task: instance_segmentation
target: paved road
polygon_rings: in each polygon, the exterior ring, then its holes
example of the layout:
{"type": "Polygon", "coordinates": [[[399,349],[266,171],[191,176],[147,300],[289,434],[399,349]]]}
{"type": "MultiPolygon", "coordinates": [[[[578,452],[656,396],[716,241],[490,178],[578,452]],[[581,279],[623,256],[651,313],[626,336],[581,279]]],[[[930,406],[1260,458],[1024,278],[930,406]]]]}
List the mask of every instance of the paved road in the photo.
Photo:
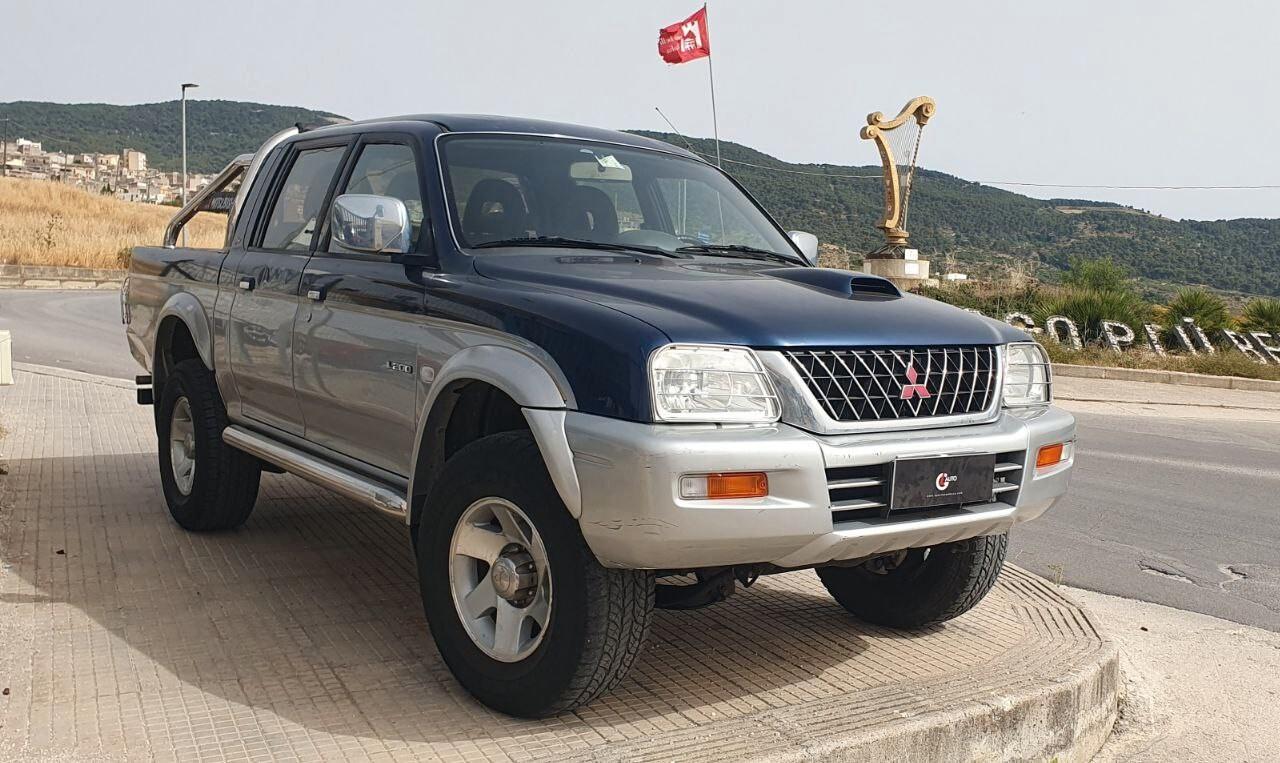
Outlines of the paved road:
{"type": "MultiPolygon", "coordinates": [[[[1010,558],[1044,576],[1079,587],[1163,604],[1280,631],[1280,425],[1080,413],[1079,463],[1070,497],[1046,516],[1016,529],[1010,558]]],[[[15,359],[131,379],[136,368],[125,346],[116,293],[0,291],[0,327],[14,331],[15,359]]]]}
{"type": "Polygon", "coordinates": [[[1082,588],[1164,604],[1280,632],[1280,424],[1077,413],[1080,445],[1078,464],[1069,496],[1046,516],[1014,530],[1010,559],[1040,574],[1082,588]]]}
{"type": "Polygon", "coordinates": [[[14,361],[54,366],[130,380],[141,370],[128,351],[120,315],[119,293],[115,290],[100,291],[56,290],[4,290],[0,291],[0,329],[8,329],[13,334],[13,357],[14,361]]]}

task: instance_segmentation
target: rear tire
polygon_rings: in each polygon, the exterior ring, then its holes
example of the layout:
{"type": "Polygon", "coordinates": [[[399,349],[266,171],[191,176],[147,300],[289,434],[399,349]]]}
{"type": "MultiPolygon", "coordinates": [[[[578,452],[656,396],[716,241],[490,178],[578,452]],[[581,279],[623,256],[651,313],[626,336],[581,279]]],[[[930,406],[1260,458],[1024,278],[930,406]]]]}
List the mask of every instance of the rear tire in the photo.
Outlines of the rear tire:
{"type": "Polygon", "coordinates": [[[919,628],[955,618],[975,606],[993,587],[1002,568],[1008,541],[1007,533],[974,538],[877,558],[855,567],[824,567],[817,570],[819,578],[838,603],[855,616],[870,623],[896,628],[919,628]]]}
{"type": "Polygon", "coordinates": [[[233,529],[244,523],[252,512],[259,488],[260,465],[257,459],[224,443],[221,435],[228,423],[223,403],[213,374],[196,358],[177,363],[165,383],[157,407],[157,428],[162,488],[170,513],[179,525],[190,531],[207,531],[233,529]]]}
{"type": "Polygon", "coordinates": [[[440,654],[459,682],[481,702],[504,713],[527,718],[546,717],[584,705],[614,687],[624,677],[647,638],[654,601],[654,576],[651,572],[608,569],[599,564],[553,486],[530,432],[507,432],[484,437],[463,447],[447,461],[427,500],[416,543],[423,605],[440,654]]]}

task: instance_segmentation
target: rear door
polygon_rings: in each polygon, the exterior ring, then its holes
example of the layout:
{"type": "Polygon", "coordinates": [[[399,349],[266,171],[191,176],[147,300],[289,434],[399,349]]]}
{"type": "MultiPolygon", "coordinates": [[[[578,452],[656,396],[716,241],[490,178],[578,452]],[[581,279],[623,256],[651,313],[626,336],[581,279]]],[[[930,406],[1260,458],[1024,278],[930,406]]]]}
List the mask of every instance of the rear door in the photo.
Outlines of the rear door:
{"type": "Polygon", "coordinates": [[[361,139],[335,194],[371,194],[396,198],[404,202],[413,223],[412,257],[352,252],[333,242],[326,225],[324,239],[305,269],[301,284],[302,302],[297,318],[294,348],[294,385],[301,406],[307,440],[396,475],[407,476],[414,443],[417,351],[424,337],[425,290],[422,277],[423,255],[431,250],[418,142],[409,135],[375,134],[361,139]]]}
{"type": "Polygon", "coordinates": [[[304,268],[318,239],[317,234],[335,182],[351,142],[351,137],[298,142],[291,146],[275,178],[244,253],[237,264],[232,285],[235,295],[231,306],[227,333],[229,360],[245,417],[299,436],[303,433],[302,413],[293,389],[293,326],[299,303],[299,286],[304,268]]]}

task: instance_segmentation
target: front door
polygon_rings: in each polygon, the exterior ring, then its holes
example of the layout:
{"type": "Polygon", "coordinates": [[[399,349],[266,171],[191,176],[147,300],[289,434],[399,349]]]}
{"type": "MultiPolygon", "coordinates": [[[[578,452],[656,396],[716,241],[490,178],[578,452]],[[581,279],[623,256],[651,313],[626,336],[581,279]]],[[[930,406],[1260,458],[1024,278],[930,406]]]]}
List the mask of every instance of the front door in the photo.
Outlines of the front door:
{"type": "MultiPolygon", "coordinates": [[[[294,350],[294,387],[300,402],[307,440],[396,475],[408,476],[413,445],[417,383],[417,349],[422,341],[425,288],[415,274],[420,269],[385,254],[369,254],[345,250],[325,232],[325,240],[307,265],[301,284],[302,303],[297,317],[294,350]]],[[[404,202],[413,223],[413,251],[417,251],[424,226],[424,208],[418,163],[410,140],[373,135],[356,150],[355,158],[337,193],[368,194],[393,197],[404,202]]]]}
{"type": "Polygon", "coordinates": [[[301,436],[304,422],[293,388],[293,328],[299,302],[299,285],[313,245],[326,200],[348,146],[346,139],[340,144],[309,146],[305,143],[292,150],[263,209],[267,210],[237,265],[232,286],[234,293],[227,330],[229,361],[244,415],[261,423],[301,436]]]}

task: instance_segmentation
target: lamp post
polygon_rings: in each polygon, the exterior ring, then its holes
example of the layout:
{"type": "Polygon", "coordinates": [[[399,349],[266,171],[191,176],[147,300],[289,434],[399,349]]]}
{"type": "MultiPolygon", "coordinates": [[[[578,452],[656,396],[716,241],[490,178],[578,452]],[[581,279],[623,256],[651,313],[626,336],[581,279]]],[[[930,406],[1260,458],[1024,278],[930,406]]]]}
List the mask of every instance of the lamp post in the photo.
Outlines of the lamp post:
{"type": "Polygon", "coordinates": [[[7,158],[9,125],[13,120],[10,118],[0,118],[0,122],[4,123],[3,139],[0,143],[2,147],[3,158],[0,164],[0,176],[7,176],[7,158]]]}
{"type": "MultiPolygon", "coordinates": [[[[186,108],[186,91],[190,88],[196,88],[200,85],[193,83],[182,83],[181,88],[181,130],[182,176],[181,203],[184,208],[187,202],[187,151],[186,108]]],[[[186,232],[184,227],[182,234],[182,245],[186,247],[186,232]]]]}

